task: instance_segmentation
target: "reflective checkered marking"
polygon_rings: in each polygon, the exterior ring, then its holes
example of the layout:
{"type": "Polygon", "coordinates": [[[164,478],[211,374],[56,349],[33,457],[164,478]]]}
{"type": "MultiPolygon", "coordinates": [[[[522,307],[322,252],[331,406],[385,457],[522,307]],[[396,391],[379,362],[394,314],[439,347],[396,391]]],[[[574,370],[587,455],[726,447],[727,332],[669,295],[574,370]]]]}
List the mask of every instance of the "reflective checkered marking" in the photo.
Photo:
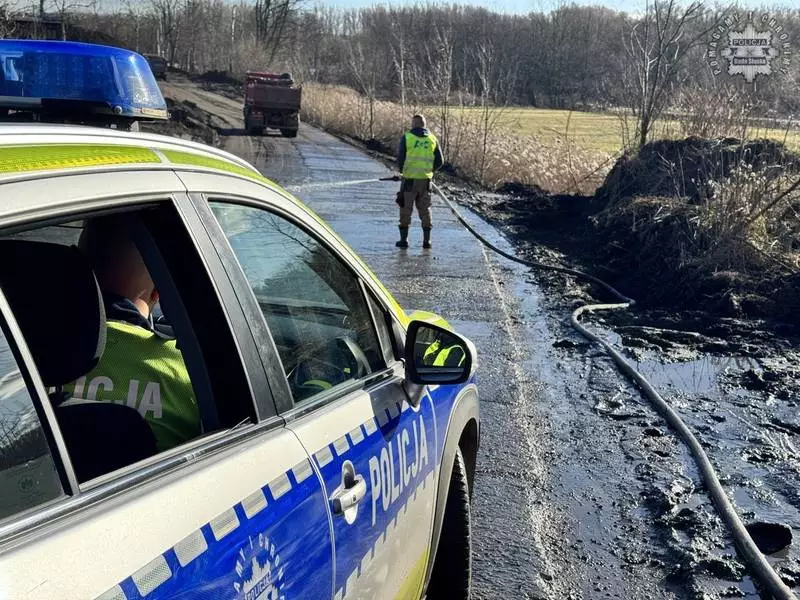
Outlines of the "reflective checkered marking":
{"type": "MultiPolygon", "coordinates": [[[[185,567],[208,551],[209,543],[221,540],[242,525],[236,513],[237,506],[241,506],[242,512],[250,519],[268,506],[267,489],[272,496],[272,500],[276,500],[291,490],[294,486],[290,477],[290,473],[295,477],[298,485],[302,482],[297,476],[298,472],[304,481],[313,471],[308,460],[304,459],[289,471],[275,478],[266,486],[248,496],[235,506],[219,514],[207,524],[214,539],[207,539],[202,527],[192,532],[174,546],[134,573],[130,578],[141,596],[147,596],[171,578],[172,574],[166,557],[170,551],[174,552],[180,566],[185,567]]],[[[95,598],[97,600],[129,600],[120,583],[95,598]]]]}
{"type": "MultiPolygon", "coordinates": [[[[276,477],[266,486],[256,491],[237,504],[249,519],[268,507],[267,488],[273,499],[277,500],[293,488],[291,473],[298,485],[313,474],[313,468],[306,458],[287,471],[276,477]]],[[[388,542],[389,533],[396,529],[401,516],[407,512],[409,503],[416,501],[419,489],[425,489],[429,479],[433,479],[435,470],[429,473],[414,489],[413,496],[409,497],[366,554],[361,560],[359,566],[349,575],[345,589],[338,589],[334,597],[341,599],[346,598],[346,588],[352,587],[383,545],[388,542]]],[[[146,596],[170,579],[172,573],[166,559],[166,552],[137,571],[130,577],[141,596],[146,596]]],[[[175,554],[181,567],[188,565],[207,551],[209,546],[201,527],[188,535],[171,549],[175,554]]],[[[241,526],[235,506],[225,511],[210,521],[208,525],[215,539],[219,541],[241,526]]],[[[358,427],[335,441],[333,445],[341,458],[352,448],[348,440],[348,435],[354,446],[363,440],[362,429],[358,427]],[[362,439],[355,442],[360,434],[362,439]]],[[[128,600],[121,585],[116,585],[99,596],[95,600],[128,600]]],[[[321,466],[328,464],[334,459],[329,445],[314,452],[314,457],[321,466]]],[[[377,432],[376,419],[371,417],[362,424],[364,433],[369,436],[377,432]]],[[[391,420],[386,410],[378,414],[377,421],[386,424],[391,420]]],[[[397,417],[403,410],[402,404],[393,404],[392,414],[397,417]]]]}

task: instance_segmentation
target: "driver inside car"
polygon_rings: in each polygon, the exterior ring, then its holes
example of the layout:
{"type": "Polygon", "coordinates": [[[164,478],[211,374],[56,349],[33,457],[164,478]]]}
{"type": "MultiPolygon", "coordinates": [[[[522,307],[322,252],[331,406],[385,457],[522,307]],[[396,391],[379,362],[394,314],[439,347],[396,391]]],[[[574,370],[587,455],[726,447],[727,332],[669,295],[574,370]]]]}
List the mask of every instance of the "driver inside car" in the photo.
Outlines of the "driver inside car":
{"type": "Polygon", "coordinates": [[[152,312],[159,299],[155,285],[129,231],[124,216],[99,217],[87,222],[79,241],[79,247],[89,259],[101,290],[107,319],[107,338],[105,350],[97,366],[89,373],[66,388],[74,397],[125,404],[138,410],[148,423],[155,437],[158,451],[168,450],[201,435],[202,430],[198,406],[186,366],[175,339],[164,332],[165,328],[154,325],[152,312]]]}

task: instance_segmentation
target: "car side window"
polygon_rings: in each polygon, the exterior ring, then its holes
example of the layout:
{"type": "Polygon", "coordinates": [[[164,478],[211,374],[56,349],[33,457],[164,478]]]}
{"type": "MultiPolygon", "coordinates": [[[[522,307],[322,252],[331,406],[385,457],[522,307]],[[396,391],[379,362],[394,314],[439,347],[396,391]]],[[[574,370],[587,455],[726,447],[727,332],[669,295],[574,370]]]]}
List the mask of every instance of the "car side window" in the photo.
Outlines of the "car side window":
{"type": "Polygon", "coordinates": [[[0,235],[0,280],[0,284],[35,362],[37,373],[45,387],[77,478],[82,483],[184,445],[203,436],[255,420],[254,406],[244,370],[219,300],[189,234],[172,202],[162,201],[143,208],[56,223],[32,224],[26,229],[0,235]]]}
{"type": "Polygon", "coordinates": [[[0,520],[60,497],[63,493],[58,473],[32,399],[5,334],[0,328],[0,520]]]}
{"type": "Polygon", "coordinates": [[[368,305],[357,276],[332,252],[318,240],[296,225],[283,217],[260,208],[221,201],[211,200],[210,205],[244,271],[276,343],[295,402],[299,402],[342,383],[363,378],[384,368],[386,364],[368,305]]]}

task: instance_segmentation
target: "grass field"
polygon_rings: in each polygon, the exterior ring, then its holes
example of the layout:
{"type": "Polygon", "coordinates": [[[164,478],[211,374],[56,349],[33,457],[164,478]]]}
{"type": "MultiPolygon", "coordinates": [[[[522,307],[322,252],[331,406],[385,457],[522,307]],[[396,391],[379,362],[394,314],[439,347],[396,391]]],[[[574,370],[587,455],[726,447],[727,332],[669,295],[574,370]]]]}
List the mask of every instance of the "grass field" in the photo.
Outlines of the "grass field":
{"type": "MultiPolygon", "coordinates": [[[[510,128],[519,134],[536,136],[546,144],[555,143],[568,132],[569,139],[584,149],[613,153],[619,151],[623,142],[624,116],[614,114],[531,108],[508,108],[503,110],[497,122],[510,128]]],[[[760,127],[752,129],[749,137],[756,138],[765,137],[782,141],[786,138],[787,145],[794,150],[800,150],[800,130],[795,128],[787,134],[785,130],[760,127]]],[[[681,137],[682,133],[679,124],[673,120],[657,123],[655,138],[681,137]]],[[[632,119],[628,116],[631,132],[634,126],[632,119]]],[[[480,109],[466,109],[471,111],[480,109]]]]}

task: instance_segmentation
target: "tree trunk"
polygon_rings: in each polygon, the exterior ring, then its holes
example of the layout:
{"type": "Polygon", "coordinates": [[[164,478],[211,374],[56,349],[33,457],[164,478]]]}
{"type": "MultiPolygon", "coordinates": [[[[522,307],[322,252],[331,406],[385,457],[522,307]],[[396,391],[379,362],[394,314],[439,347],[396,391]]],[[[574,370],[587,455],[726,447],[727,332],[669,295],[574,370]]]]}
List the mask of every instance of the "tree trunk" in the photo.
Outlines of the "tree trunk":
{"type": "Polygon", "coordinates": [[[638,148],[640,148],[646,144],[651,124],[651,116],[649,110],[644,110],[641,115],[641,119],[638,143],[638,148]]]}

